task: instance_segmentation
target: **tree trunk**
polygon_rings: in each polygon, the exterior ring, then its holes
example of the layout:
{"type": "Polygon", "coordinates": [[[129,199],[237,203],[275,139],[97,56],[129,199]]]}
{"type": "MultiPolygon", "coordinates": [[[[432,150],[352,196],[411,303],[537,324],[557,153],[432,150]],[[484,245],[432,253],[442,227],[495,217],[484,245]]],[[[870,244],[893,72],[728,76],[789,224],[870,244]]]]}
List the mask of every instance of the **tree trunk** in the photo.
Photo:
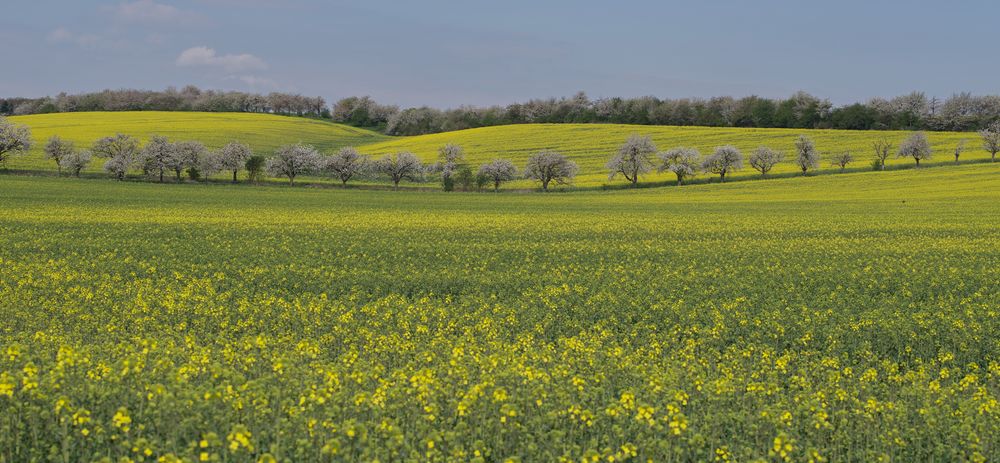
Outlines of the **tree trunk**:
{"type": "Polygon", "coordinates": [[[677,177],[677,186],[681,186],[683,183],[683,176],[682,176],[678,174],[677,177]]]}
{"type": "Polygon", "coordinates": [[[164,179],[164,173],[162,169],[159,172],[159,182],[162,183],[164,179]]]}
{"type": "Polygon", "coordinates": [[[919,167],[920,163],[920,159],[919,158],[915,158],[916,163],[916,167],[919,167]]]}
{"type": "Polygon", "coordinates": [[[233,178],[232,182],[235,183],[237,183],[238,182],[237,175],[238,170],[234,170],[233,173],[233,178]]]}
{"type": "Polygon", "coordinates": [[[543,190],[543,191],[547,191],[548,188],[549,180],[543,180],[542,184],[543,190]]]}
{"type": "Polygon", "coordinates": [[[175,169],[176,179],[179,183],[181,180],[181,172],[183,172],[179,169],[175,169]]]}
{"type": "Polygon", "coordinates": [[[725,178],[726,174],[725,172],[721,172],[720,174],[720,178],[722,183],[725,183],[725,178]]]}
{"type": "Polygon", "coordinates": [[[345,187],[346,187],[347,181],[349,180],[345,179],[342,179],[342,186],[345,187]]]}
{"type": "Polygon", "coordinates": [[[498,192],[500,183],[499,181],[495,181],[494,183],[495,185],[494,191],[497,192],[498,192]]]}

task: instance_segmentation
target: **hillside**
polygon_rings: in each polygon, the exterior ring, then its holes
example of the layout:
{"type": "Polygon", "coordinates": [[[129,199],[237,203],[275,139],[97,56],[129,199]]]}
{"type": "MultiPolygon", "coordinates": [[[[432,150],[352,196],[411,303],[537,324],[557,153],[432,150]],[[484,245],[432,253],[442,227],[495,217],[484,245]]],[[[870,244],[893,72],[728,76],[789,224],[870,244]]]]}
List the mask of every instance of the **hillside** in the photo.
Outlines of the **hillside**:
{"type": "MultiPolygon", "coordinates": [[[[313,119],[262,114],[234,113],[151,112],[92,112],[48,114],[10,117],[12,122],[28,125],[31,129],[35,144],[29,156],[15,157],[8,165],[13,169],[55,169],[55,164],[42,158],[42,148],[49,137],[55,135],[74,141],[81,147],[86,147],[99,138],[117,133],[133,135],[144,141],[154,134],[163,135],[175,140],[197,140],[212,148],[218,148],[233,140],[238,140],[250,145],[255,152],[269,154],[280,145],[301,142],[313,145],[325,152],[342,146],[365,144],[389,138],[368,130],[313,119]]],[[[88,170],[100,171],[100,164],[96,163],[88,170]]]]}
{"type": "MultiPolygon", "coordinates": [[[[831,154],[851,151],[856,159],[850,169],[865,170],[870,169],[871,141],[886,136],[897,145],[909,132],[691,127],[602,124],[528,124],[489,127],[410,137],[390,137],[368,130],[311,119],[259,114],[167,112],[109,112],[105,113],[66,113],[11,117],[12,121],[30,126],[36,143],[29,156],[15,157],[9,164],[11,169],[54,170],[54,164],[43,159],[41,150],[47,137],[56,134],[87,146],[98,138],[120,132],[146,139],[153,134],[161,134],[176,140],[200,140],[212,149],[233,140],[249,143],[256,152],[268,155],[279,145],[301,142],[313,145],[326,155],[341,146],[351,145],[374,157],[397,151],[412,151],[427,162],[435,161],[438,148],[447,143],[456,143],[465,147],[468,162],[475,167],[497,157],[508,158],[521,168],[530,155],[546,148],[561,151],[580,165],[580,173],[574,185],[586,187],[625,183],[621,178],[609,182],[604,164],[628,136],[634,133],[651,136],[661,150],[682,146],[696,147],[705,155],[719,145],[734,144],[747,156],[758,146],[765,145],[785,152],[785,161],[774,169],[773,175],[794,173],[794,142],[799,133],[810,136],[823,156],[822,170],[835,171],[828,159],[831,154]]],[[[932,163],[950,163],[955,145],[964,138],[969,150],[962,155],[962,161],[984,159],[989,155],[981,149],[978,135],[974,133],[928,132],[935,154],[932,163]]],[[[642,178],[642,182],[668,182],[674,179],[673,175],[653,173],[642,178]]],[[[753,177],[759,175],[748,166],[732,177],[753,177]]],[[[535,184],[525,179],[509,185],[516,188],[531,188],[535,184]]],[[[890,159],[890,165],[911,165],[912,159],[890,159]]],[[[95,163],[87,170],[100,172],[100,163],[95,163]]]]}
{"type": "MultiPolygon", "coordinates": [[[[481,128],[427,135],[391,139],[363,147],[366,153],[377,154],[403,150],[412,151],[426,160],[435,159],[437,148],[446,143],[455,143],[464,146],[470,163],[478,165],[495,157],[509,158],[521,167],[529,155],[543,149],[552,149],[562,152],[579,164],[580,173],[575,184],[583,186],[625,182],[619,177],[615,182],[608,182],[605,163],[630,134],[650,135],[660,150],[683,146],[697,147],[703,155],[711,153],[714,147],[729,144],[737,146],[746,158],[757,146],[766,145],[785,152],[785,160],[772,173],[794,172],[794,142],[799,134],[806,134],[814,140],[817,148],[823,155],[822,170],[833,170],[828,156],[850,150],[856,159],[851,168],[869,168],[872,141],[880,137],[888,137],[897,146],[910,132],[736,128],[621,125],[612,124],[527,124],[481,128]]],[[[989,154],[981,150],[978,134],[972,133],[947,132],[928,132],[934,151],[934,162],[950,162],[955,145],[964,138],[969,151],[962,154],[961,160],[984,159],[989,154]]],[[[655,173],[641,179],[645,181],[673,180],[673,175],[655,173]]],[[[748,165],[734,177],[759,175],[748,165]]],[[[891,165],[913,164],[913,159],[891,159],[891,165]]]]}

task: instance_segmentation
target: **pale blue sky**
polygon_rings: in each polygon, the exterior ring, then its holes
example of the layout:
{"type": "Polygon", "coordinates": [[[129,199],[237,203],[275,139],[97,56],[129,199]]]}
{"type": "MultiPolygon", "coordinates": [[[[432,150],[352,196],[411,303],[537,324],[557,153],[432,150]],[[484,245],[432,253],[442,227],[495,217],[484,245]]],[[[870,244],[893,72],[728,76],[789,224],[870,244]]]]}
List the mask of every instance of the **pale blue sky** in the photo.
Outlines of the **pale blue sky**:
{"type": "Polygon", "coordinates": [[[363,2],[299,0],[5,0],[0,8],[0,96],[36,96],[124,87],[152,89],[193,84],[208,88],[269,92],[276,90],[323,96],[332,101],[344,96],[368,94],[386,103],[443,107],[510,103],[536,97],[569,96],[581,89],[592,97],[653,95],[661,97],[732,95],[786,96],[800,89],[843,103],[919,90],[941,98],[962,90],[984,95],[1000,93],[1000,3],[993,1],[685,1],[399,1],[363,2]]]}

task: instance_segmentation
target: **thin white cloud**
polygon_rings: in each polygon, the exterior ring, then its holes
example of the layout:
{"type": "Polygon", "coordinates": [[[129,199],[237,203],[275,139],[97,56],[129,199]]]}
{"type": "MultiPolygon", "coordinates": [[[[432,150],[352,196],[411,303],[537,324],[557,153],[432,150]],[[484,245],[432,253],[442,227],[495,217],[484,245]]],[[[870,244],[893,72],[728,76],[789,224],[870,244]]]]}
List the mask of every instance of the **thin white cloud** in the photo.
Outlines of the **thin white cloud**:
{"type": "Polygon", "coordinates": [[[152,0],[138,0],[131,2],[123,2],[111,8],[116,19],[123,22],[140,23],[183,24],[197,23],[203,19],[200,15],[192,12],[181,10],[171,5],[157,3],[152,0]]]}
{"type": "Polygon", "coordinates": [[[261,70],[267,68],[267,64],[261,59],[251,54],[232,54],[218,55],[214,49],[204,46],[197,46],[183,51],[176,60],[176,65],[184,67],[202,67],[219,68],[229,72],[237,72],[251,70],[261,70]]]}
{"type": "Polygon", "coordinates": [[[48,41],[54,43],[68,43],[87,48],[95,48],[102,43],[102,39],[96,35],[76,33],[64,27],[59,27],[48,34],[48,41]]]}
{"type": "Polygon", "coordinates": [[[276,82],[271,79],[263,77],[251,75],[242,75],[235,77],[239,80],[248,86],[252,88],[259,88],[263,87],[270,88],[276,88],[277,86],[276,82]]]}

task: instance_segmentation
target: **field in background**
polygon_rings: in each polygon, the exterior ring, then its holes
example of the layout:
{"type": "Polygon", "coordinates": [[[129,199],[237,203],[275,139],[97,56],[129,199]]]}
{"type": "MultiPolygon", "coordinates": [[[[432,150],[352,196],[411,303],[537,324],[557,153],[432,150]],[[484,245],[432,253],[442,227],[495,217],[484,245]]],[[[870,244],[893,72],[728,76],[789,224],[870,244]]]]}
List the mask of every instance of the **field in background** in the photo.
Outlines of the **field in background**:
{"type": "MultiPolygon", "coordinates": [[[[10,169],[55,170],[55,162],[44,160],[42,148],[49,137],[55,135],[76,142],[78,148],[89,148],[97,139],[119,133],[135,136],[145,143],[151,135],[164,135],[175,141],[188,140],[200,141],[210,148],[218,148],[234,140],[246,143],[256,152],[269,155],[280,145],[299,142],[310,144],[325,152],[329,152],[346,145],[361,145],[389,138],[376,132],[314,119],[260,114],[238,113],[152,112],[99,112],[63,113],[8,117],[13,122],[31,127],[35,144],[28,156],[14,157],[9,163],[10,169]]],[[[87,171],[101,172],[102,160],[96,160],[87,171]]]]}
{"type": "MultiPolygon", "coordinates": [[[[552,149],[562,152],[579,164],[581,171],[575,183],[580,186],[625,183],[620,176],[615,182],[608,181],[605,164],[627,137],[634,133],[650,136],[661,151],[682,146],[699,148],[703,156],[710,154],[715,147],[728,144],[737,146],[747,159],[757,146],[765,145],[785,152],[785,161],[773,169],[772,174],[796,172],[794,142],[801,133],[812,138],[823,157],[821,170],[840,170],[831,166],[830,154],[852,151],[856,161],[848,167],[870,169],[871,142],[880,137],[887,137],[897,146],[910,133],[895,131],[854,131],[832,130],[693,127],[601,124],[528,124],[490,127],[411,137],[396,138],[364,147],[364,151],[376,154],[404,150],[412,151],[425,159],[433,159],[438,147],[446,143],[454,143],[464,146],[471,164],[478,165],[497,157],[512,159],[517,166],[523,166],[528,156],[543,149],[552,149]]],[[[979,137],[976,133],[928,132],[936,162],[953,161],[952,152],[959,141],[965,138],[968,151],[961,156],[963,160],[989,158],[988,153],[982,150],[979,137]]],[[[640,178],[643,182],[675,180],[674,174],[654,174],[640,178]]],[[[760,175],[746,163],[744,170],[736,173],[733,177],[754,177],[760,175]]],[[[913,159],[891,159],[890,164],[913,164],[913,159]]],[[[701,179],[712,174],[700,174],[701,179]]]]}
{"type": "MultiPolygon", "coordinates": [[[[605,163],[630,134],[650,135],[661,150],[682,146],[696,147],[706,156],[717,146],[731,143],[741,149],[746,157],[758,146],[765,145],[785,152],[785,161],[773,170],[774,175],[794,172],[794,142],[799,133],[810,136],[823,156],[822,171],[835,171],[827,157],[833,154],[851,150],[856,160],[849,167],[853,169],[869,169],[872,140],[887,136],[897,147],[909,132],[689,127],[596,124],[533,124],[490,127],[411,137],[388,137],[371,131],[310,119],[254,114],[124,112],[120,113],[73,113],[12,117],[12,121],[29,125],[37,142],[30,156],[15,158],[9,163],[12,169],[33,169],[54,170],[54,163],[42,159],[41,146],[52,133],[75,140],[86,146],[98,138],[120,132],[146,139],[150,134],[162,134],[177,140],[198,139],[210,147],[218,147],[234,139],[248,143],[258,152],[268,155],[279,145],[298,142],[313,144],[327,155],[343,145],[357,146],[363,153],[377,156],[403,150],[412,151],[428,162],[435,161],[439,147],[447,143],[457,143],[465,148],[469,163],[474,167],[498,157],[510,159],[522,168],[529,155],[544,149],[560,150],[581,166],[581,172],[574,185],[585,187],[624,184],[622,178],[608,181],[605,163]]],[[[968,151],[962,155],[962,160],[980,160],[988,158],[976,133],[928,132],[935,154],[931,163],[948,163],[953,160],[952,152],[959,141],[965,139],[968,151]]],[[[641,178],[643,182],[673,181],[672,174],[653,174],[641,178]]],[[[759,175],[748,166],[733,177],[754,177],[759,175]]],[[[510,184],[515,188],[531,188],[535,183],[524,180],[510,184]]],[[[911,165],[913,159],[890,159],[890,165],[911,165]]],[[[89,169],[99,173],[101,161],[89,169]]]]}
{"type": "Polygon", "coordinates": [[[1000,239],[1000,163],[660,189],[549,195],[501,195],[137,183],[14,176],[0,177],[0,451],[3,461],[185,458],[251,463],[268,454],[284,461],[648,461],[991,461],[1000,456],[1000,239]]]}

